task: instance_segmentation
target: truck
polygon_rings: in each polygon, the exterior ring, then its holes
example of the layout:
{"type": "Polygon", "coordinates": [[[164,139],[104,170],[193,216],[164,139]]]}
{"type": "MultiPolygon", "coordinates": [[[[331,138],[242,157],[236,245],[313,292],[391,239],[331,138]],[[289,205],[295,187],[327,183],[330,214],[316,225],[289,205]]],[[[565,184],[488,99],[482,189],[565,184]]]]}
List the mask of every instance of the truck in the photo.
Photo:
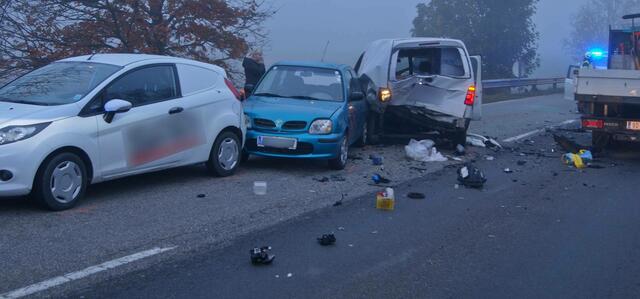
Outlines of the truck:
{"type": "Polygon", "coordinates": [[[576,79],[576,89],[575,98],[581,118],[581,127],[592,132],[592,140],[594,148],[604,148],[615,142],[640,142],[640,28],[636,27],[636,19],[640,18],[640,14],[625,15],[624,20],[631,20],[632,28],[620,29],[610,28],[608,51],[609,49],[608,67],[604,69],[583,68],[579,69],[576,79]]]}

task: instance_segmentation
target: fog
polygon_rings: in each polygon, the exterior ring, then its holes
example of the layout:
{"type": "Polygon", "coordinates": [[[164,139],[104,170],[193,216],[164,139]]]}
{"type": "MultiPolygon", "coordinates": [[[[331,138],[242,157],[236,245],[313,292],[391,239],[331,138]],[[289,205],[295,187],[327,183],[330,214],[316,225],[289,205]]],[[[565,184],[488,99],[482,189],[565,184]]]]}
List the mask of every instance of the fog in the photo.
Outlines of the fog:
{"type": "MultiPolygon", "coordinates": [[[[265,60],[267,64],[283,60],[321,60],[327,41],[329,42],[325,61],[337,62],[352,65],[367,44],[375,39],[393,37],[409,37],[416,11],[415,6],[423,1],[409,0],[271,0],[271,4],[278,9],[277,14],[265,24],[269,35],[269,44],[265,50],[265,60]]],[[[575,63],[563,49],[563,40],[571,33],[570,18],[586,0],[541,0],[534,20],[541,34],[539,48],[541,67],[532,75],[537,77],[564,76],[569,64],[575,63]]]]}

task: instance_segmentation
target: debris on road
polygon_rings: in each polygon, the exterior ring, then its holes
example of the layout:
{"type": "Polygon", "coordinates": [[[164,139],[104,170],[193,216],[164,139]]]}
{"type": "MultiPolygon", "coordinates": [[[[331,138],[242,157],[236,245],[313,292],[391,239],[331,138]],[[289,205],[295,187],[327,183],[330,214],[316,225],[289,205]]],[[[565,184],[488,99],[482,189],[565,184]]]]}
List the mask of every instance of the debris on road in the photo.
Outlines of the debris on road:
{"type": "Polygon", "coordinates": [[[292,273],[288,273],[287,276],[287,278],[290,278],[294,275],[292,273]]]}
{"type": "Polygon", "coordinates": [[[317,238],[318,241],[320,245],[325,246],[333,245],[335,244],[337,240],[334,234],[325,234],[320,237],[317,238]]]}
{"type": "Polygon", "coordinates": [[[331,175],[330,180],[331,178],[331,181],[339,182],[343,182],[346,181],[346,178],[342,177],[344,176],[338,175],[331,175]]]}
{"type": "Polygon", "coordinates": [[[563,159],[566,165],[572,165],[579,169],[583,169],[589,166],[588,164],[592,161],[593,161],[593,157],[590,151],[586,150],[581,150],[576,154],[572,153],[568,153],[563,156],[563,159]]]}
{"type": "Polygon", "coordinates": [[[320,178],[313,178],[313,180],[319,182],[324,183],[329,181],[330,179],[327,177],[324,177],[320,178]]]}
{"type": "Polygon", "coordinates": [[[391,180],[384,177],[378,174],[374,174],[372,177],[374,184],[387,184],[391,183],[391,180]]]}
{"type": "Polygon", "coordinates": [[[198,194],[197,197],[200,198],[205,198],[206,196],[206,194],[198,194]]]}
{"type": "Polygon", "coordinates": [[[527,162],[528,161],[520,160],[518,162],[517,160],[517,165],[520,166],[524,166],[527,162]]]}
{"type": "Polygon", "coordinates": [[[372,159],[372,164],[376,166],[384,165],[383,164],[384,162],[384,158],[385,157],[373,154],[369,157],[371,161],[372,159]]]}
{"type": "Polygon", "coordinates": [[[514,171],[509,168],[505,168],[503,171],[508,174],[514,173],[512,172],[514,171]]]}
{"type": "Polygon", "coordinates": [[[497,142],[494,138],[489,137],[476,134],[468,133],[467,136],[467,144],[478,147],[486,147],[491,148],[495,150],[498,150],[503,148],[501,144],[497,142]]]}
{"type": "Polygon", "coordinates": [[[346,229],[343,227],[338,227],[338,231],[343,231],[346,229]]]}
{"type": "Polygon", "coordinates": [[[341,194],[341,199],[337,201],[333,204],[334,207],[341,206],[343,203],[344,197],[345,199],[346,194],[341,194]]]}
{"type": "Polygon", "coordinates": [[[495,159],[495,157],[491,156],[487,156],[484,158],[488,161],[494,161],[495,159]]]}
{"type": "Polygon", "coordinates": [[[250,250],[251,258],[251,262],[255,265],[261,264],[265,265],[267,264],[271,264],[275,258],[275,255],[270,254],[270,252],[272,248],[269,246],[265,246],[259,248],[257,247],[250,250]]]}
{"type": "Polygon", "coordinates": [[[410,142],[405,148],[406,156],[414,160],[424,162],[443,162],[449,160],[438,152],[434,142],[431,140],[426,140],[418,141],[412,138],[410,142]]]}
{"type": "Polygon", "coordinates": [[[254,183],[253,190],[255,195],[259,195],[262,196],[267,194],[267,182],[261,181],[257,181],[255,182],[254,183]]]}
{"type": "Polygon", "coordinates": [[[483,172],[478,168],[471,164],[467,164],[458,170],[458,181],[462,184],[467,187],[474,188],[478,189],[483,187],[485,182],[487,181],[485,176],[483,172]]]}
{"type": "Polygon", "coordinates": [[[460,144],[458,144],[454,153],[457,156],[464,156],[466,154],[466,150],[464,146],[460,144]]]}
{"type": "Polygon", "coordinates": [[[579,152],[582,147],[583,149],[583,147],[563,136],[554,134],[553,137],[555,142],[563,149],[567,152],[571,153],[575,153],[579,152]]]}
{"type": "Polygon", "coordinates": [[[387,189],[383,192],[378,192],[376,196],[376,208],[380,210],[385,210],[389,211],[394,210],[395,206],[395,201],[394,190],[391,188],[385,188],[387,189]]]}
{"type": "Polygon", "coordinates": [[[416,192],[412,192],[408,194],[407,193],[407,197],[411,199],[425,199],[426,197],[427,196],[423,193],[416,192]]]}

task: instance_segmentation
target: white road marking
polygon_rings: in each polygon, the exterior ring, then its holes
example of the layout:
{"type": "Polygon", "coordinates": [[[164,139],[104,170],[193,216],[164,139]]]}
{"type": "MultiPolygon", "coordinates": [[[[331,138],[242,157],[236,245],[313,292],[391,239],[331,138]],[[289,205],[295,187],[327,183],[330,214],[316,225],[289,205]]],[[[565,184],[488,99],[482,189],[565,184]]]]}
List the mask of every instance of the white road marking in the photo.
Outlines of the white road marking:
{"type": "Polygon", "coordinates": [[[118,267],[155,255],[175,249],[177,247],[171,247],[161,248],[157,247],[152,249],[140,252],[127,256],[109,261],[106,262],[99,265],[89,267],[79,271],[73,272],[37,283],[15,290],[0,295],[0,299],[11,299],[24,297],[30,295],[77,280],[84,278],[97,273],[118,267]]]}
{"type": "Polygon", "coordinates": [[[539,129],[532,131],[516,136],[509,138],[503,140],[503,142],[508,143],[517,141],[534,135],[539,134],[550,128],[555,128],[574,123],[578,121],[579,120],[574,119],[572,120],[568,120],[556,125],[544,128],[543,129],[539,129]]]}

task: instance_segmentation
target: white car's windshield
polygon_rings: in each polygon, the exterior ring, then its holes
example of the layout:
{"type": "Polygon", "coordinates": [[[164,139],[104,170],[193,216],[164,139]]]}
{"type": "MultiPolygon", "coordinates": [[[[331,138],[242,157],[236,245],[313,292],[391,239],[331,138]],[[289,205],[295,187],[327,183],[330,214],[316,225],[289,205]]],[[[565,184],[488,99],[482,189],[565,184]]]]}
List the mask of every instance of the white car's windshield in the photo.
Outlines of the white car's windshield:
{"type": "Polygon", "coordinates": [[[308,67],[290,66],[275,66],[269,71],[256,89],[253,95],[260,96],[282,97],[315,100],[338,101],[344,101],[343,86],[342,76],[338,70],[308,67]]]}
{"type": "Polygon", "coordinates": [[[21,103],[39,105],[59,105],[77,102],[107,78],[120,69],[120,67],[111,65],[87,62],[58,62],[46,66],[29,73],[0,88],[0,101],[21,103]]]}

